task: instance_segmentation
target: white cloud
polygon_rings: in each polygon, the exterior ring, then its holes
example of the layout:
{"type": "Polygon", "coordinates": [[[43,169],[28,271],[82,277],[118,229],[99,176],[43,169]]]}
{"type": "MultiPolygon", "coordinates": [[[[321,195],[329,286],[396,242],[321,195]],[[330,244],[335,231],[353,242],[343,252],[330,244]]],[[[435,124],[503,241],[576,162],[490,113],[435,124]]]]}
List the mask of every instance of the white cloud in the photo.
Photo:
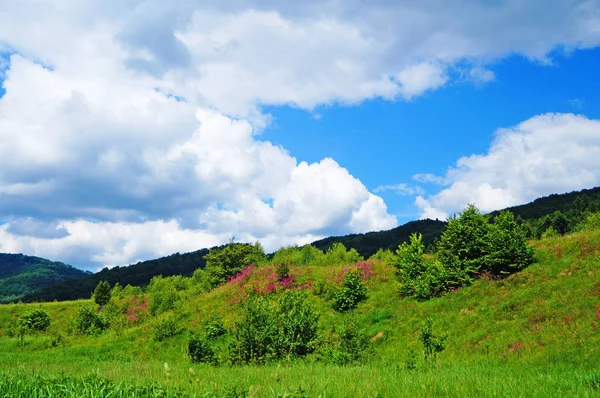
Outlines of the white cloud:
{"type": "Polygon", "coordinates": [[[427,183],[431,183],[439,185],[444,185],[445,181],[443,177],[437,176],[433,174],[427,173],[420,173],[412,176],[412,179],[418,182],[427,183]]]}
{"type": "Polygon", "coordinates": [[[411,186],[404,183],[394,185],[383,185],[378,187],[373,190],[374,193],[378,193],[388,191],[392,191],[399,195],[416,195],[414,194],[422,195],[426,192],[419,186],[411,186]]]}
{"type": "Polygon", "coordinates": [[[544,114],[529,119],[512,128],[499,130],[487,153],[460,158],[455,167],[450,169],[445,177],[449,187],[432,196],[415,203],[424,211],[422,217],[427,217],[434,210],[449,213],[460,211],[467,203],[473,203],[485,212],[525,203],[541,196],[593,187],[600,185],[600,121],[573,114],[544,114]]]}
{"type": "Polygon", "coordinates": [[[438,209],[432,207],[428,200],[424,199],[422,196],[418,196],[415,200],[415,204],[422,212],[420,219],[430,219],[447,220],[448,214],[438,209]]]}
{"type": "Polygon", "coordinates": [[[494,81],[496,77],[494,72],[488,69],[480,67],[474,67],[469,70],[468,74],[468,78],[477,84],[483,84],[488,83],[494,81]]]}
{"type": "MultiPolygon", "coordinates": [[[[308,1],[300,3],[243,0],[166,2],[157,0],[62,2],[0,1],[0,51],[12,54],[8,68],[2,60],[4,96],[0,100],[0,216],[11,223],[1,227],[0,251],[24,251],[58,259],[69,258],[76,264],[114,264],[223,242],[230,236],[263,240],[268,248],[329,235],[393,227],[397,221],[387,213],[386,204],[331,158],[310,164],[293,158],[285,149],[259,139],[259,133],[271,120],[260,108],[264,105],[290,105],[311,111],[327,103],[355,104],[370,98],[411,99],[447,84],[453,78],[448,71],[459,64],[467,68],[485,68],[493,61],[514,53],[544,61],[555,48],[587,48],[600,44],[599,6],[594,2],[570,1],[531,1],[525,9],[518,0],[492,4],[440,2],[394,2],[375,0],[366,7],[358,1],[308,1]],[[37,237],[31,225],[62,225],[56,236],[47,226],[37,237]]],[[[505,188],[486,181],[490,186],[471,190],[486,198],[505,188]]],[[[520,197],[512,191],[502,197],[504,202],[520,197]]],[[[448,201],[461,202],[460,195],[448,194],[448,201]]],[[[482,78],[489,78],[493,72],[482,69],[482,78]]],[[[451,182],[460,178],[450,173],[451,182]]]]}

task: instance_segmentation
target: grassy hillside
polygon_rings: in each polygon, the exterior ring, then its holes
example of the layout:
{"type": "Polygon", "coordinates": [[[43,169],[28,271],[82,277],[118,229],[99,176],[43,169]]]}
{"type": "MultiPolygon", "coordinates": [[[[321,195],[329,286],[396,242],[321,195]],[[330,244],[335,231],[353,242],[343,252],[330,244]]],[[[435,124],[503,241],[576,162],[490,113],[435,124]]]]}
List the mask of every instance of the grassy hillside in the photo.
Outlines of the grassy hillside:
{"type": "Polygon", "coordinates": [[[203,320],[216,311],[222,315],[226,328],[233,329],[248,295],[255,290],[276,301],[281,292],[267,293],[266,286],[275,269],[268,266],[250,270],[247,274],[209,293],[199,293],[192,282],[180,292],[175,309],[155,318],[147,314],[147,297],[125,297],[115,300],[123,313],[110,329],[98,336],[85,336],[69,332],[78,308],[90,303],[86,300],[57,303],[0,305],[0,389],[20,396],[39,388],[58,393],[85,396],[107,396],[108,392],[141,396],[183,396],[366,396],[405,397],[424,396],[598,396],[600,392],[600,332],[600,230],[533,242],[537,263],[502,280],[480,279],[472,285],[425,302],[398,297],[393,267],[383,261],[369,265],[366,282],[369,298],[350,314],[335,313],[327,299],[327,289],[338,284],[345,267],[291,267],[295,287],[302,287],[309,292],[310,301],[320,312],[319,331],[321,346],[334,343],[345,320],[350,317],[355,319],[363,333],[370,338],[368,355],[359,363],[343,366],[332,363],[322,354],[315,354],[304,360],[260,366],[239,366],[191,364],[183,352],[190,331],[198,331],[203,320]],[[26,336],[24,346],[12,335],[17,317],[35,308],[47,309],[54,322],[50,332],[26,336]],[[434,362],[423,360],[419,332],[427,316],[433,319],[434,332],[447,334],[446,347],[434,362]],[[151,337],[157,325],[168,316],[176,318],[181,332],[159,344],[151,337]],[[411,349],[417,353],[417,358],[408,365],[411,349]]]}
{"type": "Polygon", "coordinates": [[[19,299],[26,295],[47,287],[59,282],[84,277],[90,273],[82,271],[71,266],[60,262],[53,262],[47,259],[19,254],[4,254],[0,253],[0,303],[4,303],[19,299]]]}
{"type": "Polygon", "coordinates": [[[177,275],[190,276],[198,268],[203,268],[205,264],[204,256],[208,253],[209,249],[202,249],[194,252],[181,254],[177,253],[172,255],[123,267],[118,266],[111,269],[106,268],[95,274],[90,274],[76,280],[71,280],[55,284],[22,297],[22,302],[64,301],[90,297],[99,281],[108,281],[112,286],[118,282],[122,285],[143,286],[147,285],[153,277],[159,275],[168,276],[177,275]]]}

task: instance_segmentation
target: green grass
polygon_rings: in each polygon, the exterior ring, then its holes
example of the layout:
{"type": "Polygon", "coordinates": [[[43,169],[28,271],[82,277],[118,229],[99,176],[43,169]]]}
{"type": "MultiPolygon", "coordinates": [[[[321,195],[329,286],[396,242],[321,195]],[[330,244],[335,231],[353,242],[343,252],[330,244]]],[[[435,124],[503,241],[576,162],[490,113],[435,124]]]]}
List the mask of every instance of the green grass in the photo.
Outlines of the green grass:
{"type": "MultiPolygon", "coordinates": [[[[473,285],[426,302],[398,298],[393,267],[379,262],[367,282],[369,298],[353,314],[368,336],[379,336],[372,343],[372,354],[360,365],[342,367],[309,359],[302,361],[273,363],[263,366],[228,367],[190,364],[183,351],[187,336],[186,331],[161,343],[151,341],[153,327],[162,318],[149,318],[139,326],[118,331],[110,330],[95,338],[67,333],[67,325],[79,307],[90,301],[0,306],[0,396],[93,396],[194,396],[356,396],[411,397],[418,396],[503,397],[600,396],[600,230],[533,242],[537,262],[523,271],[500,281],[480,280],[473,285]],[[51,333],[26,337],[24,346],[8,335],[10,323],[34,307],[42,307],[52,315],[53,324],[51,333]],[[446,348],[433,363],[424,363],[417,334],[427,316],[434,318],[434,332],[448,334],[446,348]],[[405,364],[410,348],[419,353],[417,370],[407,370],[405,364]],[[51,347],[52,333],[63,334],[65,344],[51,347]]],[[[206,295],[184,291],[176,312],[186,330],[196,330],[201,320],[212,311],[220,311],[228,328],[234,327],[245,292],[262,285],[273,269],[264,268],[253,271],[245,285],[228,284],[206,295]]],[[[300,284],[312,283],[313,293],[319,281],[334,284],[339,278],[342,267],[290,267],[300,284]]],[[[311,300],[321,313],[320,330],[325,337],[341,324],[345,315],[335,313],[324,297],[311,294],[311,300]]]]}

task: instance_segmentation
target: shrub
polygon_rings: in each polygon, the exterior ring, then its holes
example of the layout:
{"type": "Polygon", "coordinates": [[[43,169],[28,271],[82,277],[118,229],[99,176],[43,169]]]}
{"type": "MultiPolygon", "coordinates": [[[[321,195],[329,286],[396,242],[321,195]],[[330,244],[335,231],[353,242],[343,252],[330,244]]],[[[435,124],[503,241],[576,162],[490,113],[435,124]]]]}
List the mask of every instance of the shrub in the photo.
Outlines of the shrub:
{"type": "Polygon", "coordinates": [[[339,351],[336,360],[339,363],[344,364],[359,361],[364,355],[369,346],[369,339],[365,334],[361,332],[356,321],[351,318],[346,318],[342,328],[340,331],[340,342],[339,351]]]}
{"type": "Polygon", "coordinates": [[[224,327],[221,314],[216,312],[211,314],[209,318],[203,321],[201,329],[203,335],[207,337],[210,340],[214,340],[226,334],[227,331],[224,327]]]}
{"type": "Polygon", "coordinates": [[[206,336],[192,334],[188,340],[187,349],[187,355],[192,363],[214,363],[215,359],[215,353],[212,347],[210,342],[206,336]]]}
{"type": "Polygon", "coordinates": [[[593,230],[600,229],[600,212],[596,212],[598,213],[593,213],[588,215],[585,219],[584,221],[579,224],[578,225],[576,229],[581,231],[582,230],[593,230]]]}
{"type": "Polygon", "coordinates": [[[560,234],[555,230],[553,226],[549,226],[541,235],[542,240],[543,239],[550,238],[554,238],[560,236],[560,234]]]}
{"type": "Polygon", "coordinates": [[[154,327],[152,339],[155,341],[160,342],[165,340],[176,335],[178,331],[177,324],[175,320],[169,317],[165,319],[160,322],[154,327]]]}
{"type": "Polygon", "coordinates": [[[367,299],[367,290],[361,279],[360,271],[358,269],[354,269],[347,272],[341,285],[335,294],[332,307],[337,311],[344,312],[356,308],[359,303],[367,299]]]}
{"type": "Polygon", "coordinates": [[[347,250],[345,246],[341,242],[336,242],[326,251],[325,255],[322,260],[322,265],[331,266],[354,264],[358,262],[365,260],[354,248],[347,250]]]}
{"type": "Polygon", "coordinates": [[[506,211],[497,216],[490,228],[488,233],[489,251],[485,257],[485,270],[495,275],[508,274],[522,269],[530,265],[534,261],[533,249],[527,245],[527,241],[525,232],[516,222],[513,214],[506,211]]]}
{"type": "Polygon", "coordinates": [[[174,308],[176,302],[178,298],[177,290],[169,278],[164,278],[160,275],[152,278],[148,287],[149,307],[150,314],[154,316],[159,315],[174,308]]]}
{"type": "Polygon", "coordinates": [[[436,336],[433,332],[432,328],[433,322],[431,318],[427,318],[421,330],[419,335],[419,339],[423,345],[424,353],[424,360],[432,360],[436,358],[437,354],[445,349],[445,341],[448,336],[436,336]]]}
{"type": "Polygon", "coordinates": [[[285,279],[289,277],[289,275],[290,269],[288,264],[286,263],[280,263],[275,265],[276,270],[276,274],[279,281],[283,281],[285,279]]]}
{"type": "Polygon", "coordinates": [[[235,339],[234,346],[231,351],[232,361],[237,363],[262,362],[275,356],[278,339],[278,327],[276,311],[266,298],[259,296],[252,296],[246,302],[243,319],[236,324],[235,339]]]}
{"type": "Polygon", "coordinates": [[[317,338],[317,328],[319,315],[308,301],[308,296],[305,291],[297,290],[291,290],[283,293],[278,302],[279,333],[278,346],[280,356],[295,357],[302,357],[314,351],[317,338]]]}
{"type": "Polygon", "coordinates": [[[46,331],[50,326],[51,322],[51,318],[49,314],[45,310],[41,309],[37,309],[22,315],[19,319],[18,323],[20,327],[25,330],[42,331],[46,331]]]}
{"type": "Polygon", "coordinates": [[[84,306],[79,309],[75,321],[75,326],[78,331],[83,334],[90,335],[96,335],[107,329],[109,325],[105,318],[100,314],[97,313],[92,307],[88,306],[84,306]]]}
{"type": "Polygon", "coordinates": [[[261,245],[258,241],[254,245],[234,243],[232,239],[229,244],[221,248],[211,250],[204,258],[206,261],[205,271],[207,274],[208,284],[213,288],[225,283],[228,279],[240,272],[245,267],[249,265],[260,265],[266,263],[266,256],[261,245]]]}
{"type": "Polygon", "coordinates": [[[100,281],[97,285],[94,291],[93,295],[95,303],[102,307],[106,305],[110,301],[111,295],[111,289],[109,283],[106,281],[100,281]]]}

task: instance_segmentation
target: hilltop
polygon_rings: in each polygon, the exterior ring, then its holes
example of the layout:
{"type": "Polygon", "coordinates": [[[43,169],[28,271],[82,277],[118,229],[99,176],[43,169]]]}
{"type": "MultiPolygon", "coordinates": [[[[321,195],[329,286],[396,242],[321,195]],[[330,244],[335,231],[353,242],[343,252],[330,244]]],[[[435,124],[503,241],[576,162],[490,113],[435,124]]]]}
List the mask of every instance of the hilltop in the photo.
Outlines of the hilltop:
{"type": "Polygon", "coordinates": [[[4,254],[0,253],[0,303],[5,303],[19,299],[26,295],[41,289],[46,288],[60,282],[84,277],[89,275],[89,272],[83,271],[61,262],[55,262],[42,258],[20,254],[4,254]]]}

